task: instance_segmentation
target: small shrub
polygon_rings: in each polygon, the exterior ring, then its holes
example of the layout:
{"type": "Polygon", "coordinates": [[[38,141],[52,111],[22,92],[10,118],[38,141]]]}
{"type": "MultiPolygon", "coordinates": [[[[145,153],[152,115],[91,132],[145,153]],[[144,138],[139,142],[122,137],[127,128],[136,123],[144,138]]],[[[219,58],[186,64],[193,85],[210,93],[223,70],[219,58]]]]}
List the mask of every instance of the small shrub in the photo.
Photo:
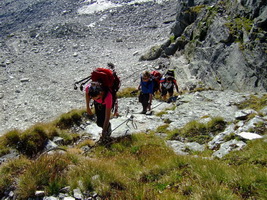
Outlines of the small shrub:
{"type": "Polygon", "coordinates": [[[31,157],[35,155],[39,152],[43,150],[48,139],[48,136],[44,127],[40,125],[37,125],[27,130],[22,133],[20,137],[20,141],[18,142],[17,149],[22,153],[26,155],[31,157]]]}
{"type": "Polygon", "coordinates": [[[20,136],[21,132],[18,130],[13,130],[11,131],[10,131],[5,134],[3,139],[5,144],[8,146],[12,146],[15,147],[18,143],[20,140],[20,136]]]}

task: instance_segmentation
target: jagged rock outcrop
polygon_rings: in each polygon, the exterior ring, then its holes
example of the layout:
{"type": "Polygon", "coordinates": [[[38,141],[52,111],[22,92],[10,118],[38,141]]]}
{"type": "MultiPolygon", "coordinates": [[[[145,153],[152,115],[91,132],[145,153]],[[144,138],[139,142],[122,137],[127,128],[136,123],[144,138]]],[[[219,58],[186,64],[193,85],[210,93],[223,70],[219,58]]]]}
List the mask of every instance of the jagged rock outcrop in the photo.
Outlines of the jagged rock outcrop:
{"type": "MultiPolygon", "coordinates": [[[[267,91],[267,70],[266,66],[267,56],[267,30],[266,32],[267,5],[266,1],[262,0],[253,1],[249,0],[231,1],[191,1],[179,0],[177,8],[177,13],[176,22],[171,31],[175,41],[168,40],[171,45],[161,48],[160,56],[169,57],[172,61],[170,67],[176,68],[178,79],[185,75],[181,71],[181,66],[178,66],[176,61],[180,55],[184,55],[188,61],[187,72],[187,81],[192,82],[192,76],[194,80],[195,87],[200,87],[199,82],[202,87],[217,89],[232,89],[238,91],[267,91]]],[[[155,56],[149,58],[154,60],[155,56]]]]}

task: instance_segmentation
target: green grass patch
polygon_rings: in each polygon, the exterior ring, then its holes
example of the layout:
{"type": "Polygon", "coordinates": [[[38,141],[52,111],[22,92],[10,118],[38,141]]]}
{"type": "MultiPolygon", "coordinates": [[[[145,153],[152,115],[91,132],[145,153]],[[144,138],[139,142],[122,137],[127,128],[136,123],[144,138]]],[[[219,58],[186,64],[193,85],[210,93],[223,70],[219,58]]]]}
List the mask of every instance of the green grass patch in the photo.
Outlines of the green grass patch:
{"type": "Polygon", "coordinates": [[[138,93],[137,88],[133,87],[129,87],[121,89],[117,92],[117,97],[120,98],[133,97],[138,95],[138,93]]]}
{"type": "Polygon", "coordinates": [[[250,140],[244,150],[232,152],[230,155],[226,155],[224,159],[232,165],[249,165],[249,164],[261,167],[267,167],[267,143],[262,140],[252,140],[251,142],[250,140]]]}
{"type": "Polygon", "coordinates": [[[211,132],[214,136],[215,135],[224,130],[226,126],[226,122],[220,117],[215,117],[207,123],[201,123],[195,120],[190,122],[186,124],[183,128],[174,130],[169,133],[169,138],[173,140],[173,139],[177,139],[180,140],[180,138],[186,139],[189,142],[197,142],[201,144],[204,144],[208,142],[211,138],[211,132]]]}
{"type": "Polygon", "coordinates": [[[249,33],[253,25],[253,21],[250,19],[243,17],[239,18],[235,18],[229,22],[225,24],[226,26],[229,30],[231,35],[233,36],[234,40],[235,41],[243,43],[243,31],[247,31],[245,32],[249,33]]]}
{"type": "Polygon", "coordinates": [[[239,109],[249,109],[247,108],[253,109],[257,111],[259,111],[265,107],[267,106],[267,94],[262,95],[261,97],[253,95],[250,96],[249,99],[246,100],[236,105],[239,109]]]}
{"type": "Polygon", "coordinates": [[[72,159],[68,154],[57,153],[52,155],[43,155],[36,160],[32,162],[32,163],[19,178],[16,192],[20,198],[25,199],[34,196],[36,190],[44,190],[47,195],[58,194],[60,189],[65,186],[66,186],[67,182],[65,176],[69,165],[73,164],[72,159]]]}
{"type": "Polygon", "coordinates": [[[86,111],[82,109],[80,110],[75,109],[67,113],[62,114],[55,122],[56,126],[57,127],[61,129],[68,129],[74,126],[75,125],[79,126],[81,124],[82,120],[82,116],[86,111]]]}
{"type": "Polygon", "coordinates": [[[31,161],[23,157],[18,158],[20,159],[14,159],[6,163],[4,163],[1,165],[0,166],[0,195],[9,190],[14,190],[14,188],[16,184],[16,182],[20,174],[24,172],[31,164],[31,161]]]}
{"type": "Polygon", "coordinates": [[[18,199],[27,199],[33,196],[36,190],[44,190],[47,195],[57,194],[62,187],[71,186],[71,190],[79,187],[83,192],[97,192],[102,199],[171,199],[175,200],[198,199],[231,199],[235,200],[252,199],[266,199],[267,172],[266,167],[266,158],[267,152],[266,143],[262,140],[251,141],[248,146],[239,152],[231,152],[225,159],[217,160],[202,159],[201,157],[181,156],[176,155],[171,149],[167,147],[163,139],[152,134],[143,134],[138,134],[119,138],[115,140],[108,146],[103,146],[99,145],[86,154],[75,153],[68,151],[63,154],[43,155],[37,159],[30,160],[23,158],[11,161],[0,166],[0,194],[12,187],[17,189],[15,191],[18,199]]]}

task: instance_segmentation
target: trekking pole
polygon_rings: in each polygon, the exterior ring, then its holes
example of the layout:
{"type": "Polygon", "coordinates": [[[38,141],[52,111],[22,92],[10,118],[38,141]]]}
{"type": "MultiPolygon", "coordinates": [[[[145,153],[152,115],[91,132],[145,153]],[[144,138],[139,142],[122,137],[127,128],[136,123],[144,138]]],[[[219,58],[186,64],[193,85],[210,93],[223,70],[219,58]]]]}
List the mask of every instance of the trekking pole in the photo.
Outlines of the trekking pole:
{"type": "Polygon", "coordinates": [[[161,102],[155,106],[151,108],[151,110],[159,106],[165,102],[161,102]]]}
{"type": "Polygon", "coordinates": [[[89,76],[79,81],[76,81],[74,84],[74,90],[77,90],[78,86],[77,88],[77,84],[81,83],[81,82],[85,81],[85,82],[81,84],[80,89],[83,89],[83,85],[91,79],[91,76],[89,76]],[[81,86],[82,86],[82,87],[81,88],[81,86]]]}
{"type": "Polygon", "coordinates": [[[134,116],[132,114],[130,117],[116,127],[112,130],[111,129],[110,134],[115,130],[121,126],[122,126],[125,122],[128,127],[127,123],[130,121],[132,121],[132,124],[134,128],[138,128],[137,127],[136,123],[135,125],[133,121],[134,116]]]}
{"type": "Polygon", "coordinates": [[[135,124],[133,120],[134,116],[132,114],[126,123],[126,124],[129,128],[128,122],[131,121],[132,123],[132,125],[136,130],[137,128],[136,122],[135,124]]]}

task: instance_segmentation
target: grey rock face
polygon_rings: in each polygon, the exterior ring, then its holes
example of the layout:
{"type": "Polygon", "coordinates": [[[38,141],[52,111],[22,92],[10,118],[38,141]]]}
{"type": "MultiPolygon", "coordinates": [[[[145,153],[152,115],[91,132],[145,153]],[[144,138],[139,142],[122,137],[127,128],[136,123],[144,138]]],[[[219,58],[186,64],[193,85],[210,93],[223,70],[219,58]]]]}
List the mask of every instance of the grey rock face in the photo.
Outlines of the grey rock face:
{"type": "MultiPolygon", "coordinates": [[[[266,52],[267,48],[267,39],[266,20],[267,6],[265,1],[261,0],[253,1],[249,0],[235,1],[228,1],[223,4],[218,1],[181,1],[178,2],[176,22],[172,29],[172,33],[176,38],[175,42],[162,49],[161,56],[179,55],[172,59],[171,67],[176,68],[180,68],[176,64],[176,60],[179,56],[184,55],[188,61],[187,71],[189,71],[186,82],[191,82],[190,77],[195,77],[194,85],[199,86],[195,83],[202,82],[207,88],[222,89],[230,89],[238,91],[252,91],[261,92],[267,90],[267,70],[266,66],[267,56],[266,52]]],[[[178,78],[182,79],[182,75],[178,74],[178,78]]]]}

